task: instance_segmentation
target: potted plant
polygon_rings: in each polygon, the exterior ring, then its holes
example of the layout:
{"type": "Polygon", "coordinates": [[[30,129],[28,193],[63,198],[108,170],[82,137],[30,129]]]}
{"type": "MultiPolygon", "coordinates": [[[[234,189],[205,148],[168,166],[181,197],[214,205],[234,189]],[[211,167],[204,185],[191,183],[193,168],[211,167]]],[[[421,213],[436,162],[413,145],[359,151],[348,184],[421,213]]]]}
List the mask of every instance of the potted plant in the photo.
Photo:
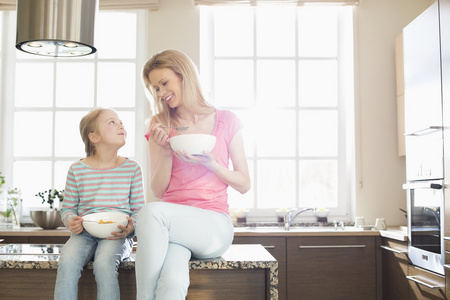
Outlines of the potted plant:
{"type": "Polygon", "coordinates": [[[55,209],[56,210],[57,210],[56,206],[54,209],[55,200],[56,198],[58,199],[60,204],[63,202],[64,198],[64,190],[59,191],[55,189],[50,189],[39,193],[34,196],[38,196],[42,199],[42,203],[43,205],[46,201],[48,203],[51,210],[55,209]]]}
{"type": "Polygon", "coordinates": [[[31,218],[36,225],[44,229],[55,229],[58,227],[63,226],[63,223],[61,219],[60,210],[57,209],[55,201],[58,198],[59,202],[58,208],[61,205],[64,199],[64,190],[59,190],[51,188],[53,189],[46,190],[42,192],[38,192],[35,196],[41,197],[42,203],[46,203],[49,205],[49,209],[45,210],[36,210],[30,211],[31,218]]]}
{"type": "Polygon", "coordinates": [[[2,176],[0,171],[0,226],[8,228],[16,228],[20,227],[21,207],[21,194],[20,189],[16,188],[5,188],[2,186],[6,183],[5,176],[2,176]]]}

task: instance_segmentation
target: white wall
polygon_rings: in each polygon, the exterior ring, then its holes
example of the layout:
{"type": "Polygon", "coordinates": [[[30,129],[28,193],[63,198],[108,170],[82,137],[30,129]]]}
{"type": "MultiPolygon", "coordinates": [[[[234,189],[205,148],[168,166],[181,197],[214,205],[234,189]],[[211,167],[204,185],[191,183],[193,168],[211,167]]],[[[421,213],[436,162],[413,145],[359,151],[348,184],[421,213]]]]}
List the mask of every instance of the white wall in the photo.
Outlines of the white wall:
{"type": "Polygon", "coordinates": [[[404,27],[431,4],[435,0],[361,0],[357,10],[357,20],[358,30],[356,34],[357,48],[357,64],[359,79],[357,83],[357,92],[358,104],[356,108],[356,120],[358,125],[356,131],[356,163],[357,167],[356,180],[356,215],[365,217],[367,224],[373,224],[376,217],[384,217],[389,225],[406,225],[406,219],[399,208],[406,209],[406,192],[401,188],[406,179],[405,170],[405,158],[397,155],[396,91],[395,78],[394,40],[404,27]]]}
{"type": "MultiPolygon", "coordinates": [[[[353,209],[357,216],[364,216],[367,224],[374,224],[375,218],[384,217],[389,225],[403,225],[407,222],[399,208],[406,209],[406,197],[401,185],[405,182],[405,158],[397,156],[397,132],[394,45],[394,40],[404,27],[431,4],[435,0],[360,0],[360,4],[355,8],[357,29],[355,34],[356,42],[356,93],[357,103],[355,111],[356,125],[356,203],[353,209]]],[[[199,64],[199,8],[194,6],[193,1],[167,0],[159,0],[160,6],[157,11],[149,11],[149,22],[148,53],[149,57],[156,52],[170,48],[182,51],[191,57],[195,63],[199,64]]]]}

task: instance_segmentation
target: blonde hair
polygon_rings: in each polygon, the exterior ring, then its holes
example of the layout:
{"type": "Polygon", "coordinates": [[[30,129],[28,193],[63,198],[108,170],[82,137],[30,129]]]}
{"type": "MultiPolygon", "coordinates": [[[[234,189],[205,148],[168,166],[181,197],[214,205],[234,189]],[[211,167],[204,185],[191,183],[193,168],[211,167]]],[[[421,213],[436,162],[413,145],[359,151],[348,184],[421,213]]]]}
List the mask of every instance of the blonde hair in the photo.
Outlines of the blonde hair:
{"type": "Polygon", "coordinates": [[[81,120],[79,125],[80,133],[82,139],[85,145],[86,157],[92,156],[96,153],[95,146],[91,142],[89,138],[89,134],[96,131],[98,125],[97,120],[101,113],[105,111],[113,110],[109,108],[96,107],[89,111],[81,120]]]}
{"type": "Polygon", "coordinates": [[[149,77],[149,73],[156,69],[162,69],[166,68],[171,70],[182,80],[182,90],[183,104],[191,111],[196,114],[206,114],[210,113],[215,109],[205,99],[200,86],[198,73],[194,64],[188,56],[181,52],[174,50],[166,50],[152,56],[143,67],[142,78],[145,86],[154,98],[154,105],[156,112],[155,118],[160,123],[167,126],[179,125],[179,121],[176,112],[176,108],[172,109],[167,103],[159,98],[158,94],[152,86],[149,77]]]}

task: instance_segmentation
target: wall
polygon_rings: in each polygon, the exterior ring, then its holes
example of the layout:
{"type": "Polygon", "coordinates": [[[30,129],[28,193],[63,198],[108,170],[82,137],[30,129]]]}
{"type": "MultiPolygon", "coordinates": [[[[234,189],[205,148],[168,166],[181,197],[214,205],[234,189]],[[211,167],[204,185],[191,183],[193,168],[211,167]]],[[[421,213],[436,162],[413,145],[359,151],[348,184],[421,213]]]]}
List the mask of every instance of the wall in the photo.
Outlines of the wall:
{"type": "MultiPolygon", "coordinates": [[[[356,202],[352,213],[366,218],[366,224],[374,224],[375,218],[384,217],[389,225],[406,225],[406,219],[399,208],[406,209],[406,197],[401,185],[405,182],[405,158],[397,156],[397,129],[394,49],[394,40],[404,27],[431,4],[435,0],[360,0],[360,4],[355,9],[355,21],[358,27],[355,33],[356,65],[356,96],[357,102],[355,111],[356,125],[356,202]]],[[[150,11],[149,18],[148,56],[156,52],[170,48],[181,50],[190,56],[195,63],[199,64],[199,8],[194,6],[193,1],[159,0],[160,8],[156,11],[150,11]]]]}
{"type": "Polygon", "coordinates": [[[406,179],[405,170],[405,158],[397,156],[397,134],[394,43],[395,38],[407,24],[434,2],[433,0],[361,0],[357,10],[357,20],[358,30],[356,34],[357,46],[357,72],[359,79],[357,83],[357,92],[358,104],[356,108],[356,121],[358,125],[356,131],[356,181],[356,215],[365,217],[367,224],[373,224],[376,217],[384,217],[389,225],[406,225],[406,218],[399,208],[406,209],[406,192],[401,188],[406,179]]]}

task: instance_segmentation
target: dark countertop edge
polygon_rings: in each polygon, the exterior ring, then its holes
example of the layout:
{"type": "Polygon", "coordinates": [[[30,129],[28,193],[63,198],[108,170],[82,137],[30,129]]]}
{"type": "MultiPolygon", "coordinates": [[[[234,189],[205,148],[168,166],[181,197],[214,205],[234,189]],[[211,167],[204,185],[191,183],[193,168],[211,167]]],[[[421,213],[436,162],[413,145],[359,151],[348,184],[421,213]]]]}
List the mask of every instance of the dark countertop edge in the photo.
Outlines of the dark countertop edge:
{"type": "MultiPolygon", "coordinates": [[[[234,227],[239,231],[235,231],[234,235],[237,237],[280,237],[287,236],[285,237],[298,236],[380,236],[402,241],[408,241],[407,234],[401,230],[395,229],[396,227],[381,231],[370,230],[354,231],[337,231],[330,229],[330,231],[281,231],[277,232],[271,231],[240,231],[242,226],[234,227]]],[[[60,227],[56,229],[44,229],[37,227],[23,227],[19,229],[0,229],[0,238],[9,237],[70,237],[70,231],[65,227],[60,227]]]]}

